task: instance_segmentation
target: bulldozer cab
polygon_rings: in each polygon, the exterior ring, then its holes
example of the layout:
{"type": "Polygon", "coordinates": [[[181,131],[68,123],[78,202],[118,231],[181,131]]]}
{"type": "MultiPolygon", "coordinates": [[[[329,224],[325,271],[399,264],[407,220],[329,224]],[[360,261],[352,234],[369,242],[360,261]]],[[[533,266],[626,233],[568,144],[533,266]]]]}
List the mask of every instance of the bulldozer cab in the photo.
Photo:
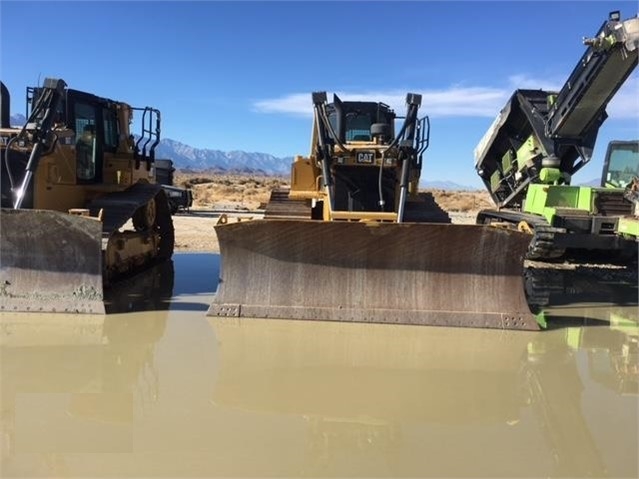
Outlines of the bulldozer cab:
{"type": "Polygon", "coordinates": [[[365,220],[399,222],[404,220],[404,208],[409,196],[415,197],[417,193],[422,155],[428,144],[427,118],[418,119],[417,114],[421,101],[421,95],[407,94],[407,113],[400,131],[395,133],[395,123],[399,118],[391,107],[381,102],[343,101],[335,94],[331,103],[327,103],[325,91],[312,94],[315,114],[312,133],[311,152],[308,159],[300,158],[293,167],[292,182],[290,197],[298,199],[311,199],[321,212],[314,215],[316,219],[355,221],[365,220]]]}
{"type": "MultiPolygon", "coordinates": [[[[64,139],[60,145],[63,153],[71,153],[75,160],[75,184],[100,184],[104,178],[104,161],[105,155],[123,154],[132,153],[126,144],[120,145],[120,131],[123,138],[129,137],[129,122],[123,118],[119,118],[118,111],[129,109],[128,105],[104,99],[88,93],[71,89],[67,89],[60,103],[54,122],[63,133],[64,139]]],[[[27,87],[27,109],[31,116],[38,107],[40,97],[43,91],[41,88],[27,87]]]]}
{"type": "Polygon", "coordinates": [[[377,138],[382,143],[386,143],[394,137],[394,125],[396,116],[393,110],[386,104],[379,102],[342,102],[336,94],[333,103],[329,104],[327,108],[329,119],[334,130],[339,135],[339,139],[343,142],[353,143],[358,142],[370,142],[377,138]],[[387,131],[387,135],[373,137],[371,133],[371,128],[373,124],[384,124],[388,126],[387,131]]]}
{"type": "Polygon", "coordinates": [[[62,90],[58,101],[53,105],[49,87],[27,87],[27,123],[20,129],[13,128],[2,130],[2,200],[2,207],[11,208],[15,206],[20,185],[30,168],[33,177],[20,193],[24,197],[19,207],[63,211],[82,206],[103,193],[122,190],[140,180],[154,182],[152,167],[155,148],[159,142],[160,126],[159,111],[149,107],[139,108],[81,91],[67,88],[62,90]],[[142,133],[135,142],[130,130],[135,110],[141,111],[142,133]],[[35,145],[38,141],[47,143],[47,148],[39,151],[38,157],[30,161],[35,145]],[[49,128],[42,127],[46,115],[49,128]]]}
{"type": "Polygon", "coordinates": [[[601,186],[608,188],[625,188],[632,184],[634,178],[639,177],[639,141],[611,141],[608,146],[606,153],[601,181],[601,186]]]}

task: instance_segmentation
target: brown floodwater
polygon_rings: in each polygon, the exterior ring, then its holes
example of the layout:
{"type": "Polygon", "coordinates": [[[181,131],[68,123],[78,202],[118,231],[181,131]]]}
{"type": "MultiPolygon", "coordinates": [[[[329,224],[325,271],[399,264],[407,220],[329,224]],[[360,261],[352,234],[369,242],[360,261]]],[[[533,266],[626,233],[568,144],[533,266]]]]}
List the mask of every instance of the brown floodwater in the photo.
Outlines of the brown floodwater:
{"type": "Polygon", "coordinates": [[[112,314],[105,316],[46,314],[1,314],[0,319],[1,400],[0,435],[2,477],[267,477],[335,476],[436,477],[637,477],[639,384],[637,290],[613,303],[595,301],[557,304],[548,311],[550,331],[530,332],[374,324],[211,318],[205,316],[217,278],[217,256],[178,254],[172,267],[141,280],[112,301],[112,314]]]}

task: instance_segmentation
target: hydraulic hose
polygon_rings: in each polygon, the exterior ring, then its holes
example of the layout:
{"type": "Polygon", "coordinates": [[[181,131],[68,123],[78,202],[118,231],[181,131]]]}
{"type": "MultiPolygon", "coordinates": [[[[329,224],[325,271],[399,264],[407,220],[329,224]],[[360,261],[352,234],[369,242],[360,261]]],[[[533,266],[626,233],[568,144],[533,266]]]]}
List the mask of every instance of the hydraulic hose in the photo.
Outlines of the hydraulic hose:
{"type": "Polygon", "coordinates": [[[314,110],[315,122],[318,127],[317,137],[322,157],[321,165],[322,169],[322,173],[324,180],[324,184],[328,201],[330,208],[331,212],[333,208],[332,190],[331,192],[332,184],[332,179],[330,175],[329,161],[328,160],[329,154],[328,149],[320,129],[321,113],[317,105],[314,110]]]}
{"type": "Polygon", "coordinates": [[[11,138],[8,142],[6,146],[4,158],[5,165],[10,184],[11,191],[15,190],[15,183],[11,172],[11,168],[9,160],[9,152],[13,143],[20,135],[20,133],[18,136],[11,138]]]}
{"type": "Polygon", "coordinates": [[[329,120],[323,105],[322,104],[322,108],[320,112],[321,119],[323,124],[325,128],[327,128],[332,138],[334,139],[338,146],[346,152],[350,152],[350,150],[344,145],[339,137],[334,130],[332,125],[329,120]]]}

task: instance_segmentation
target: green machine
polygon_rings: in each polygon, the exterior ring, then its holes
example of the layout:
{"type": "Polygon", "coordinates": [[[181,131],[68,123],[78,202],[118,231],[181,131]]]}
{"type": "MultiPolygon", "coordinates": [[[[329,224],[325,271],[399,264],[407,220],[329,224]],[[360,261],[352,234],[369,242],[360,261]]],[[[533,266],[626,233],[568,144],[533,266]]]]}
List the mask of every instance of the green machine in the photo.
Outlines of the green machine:
{"type": "Polygon", "coordinates": [[[621,22],[619,11],[612,12],[594,37],[584,39],[586,50],[566,82],[559,92],[539,90],[516,90],[475,149],[475,167],[491,196],[496,208],[479,211],[477,224],[493,224],[529,232],[533,235],[527,259],[548,260],[562,258],[568,253],[573,257],[591,259],[593,254],[609,261],[636,259],[639,224],[637,217],[637,181],[633,179],[638,176],[637,141],[612,141],[608,148],[600,187],[571,186],[573,175],[591,160],[600,127],[607,118],[606,107],[637,65],[639,48],[639,16],[621,22]]]}

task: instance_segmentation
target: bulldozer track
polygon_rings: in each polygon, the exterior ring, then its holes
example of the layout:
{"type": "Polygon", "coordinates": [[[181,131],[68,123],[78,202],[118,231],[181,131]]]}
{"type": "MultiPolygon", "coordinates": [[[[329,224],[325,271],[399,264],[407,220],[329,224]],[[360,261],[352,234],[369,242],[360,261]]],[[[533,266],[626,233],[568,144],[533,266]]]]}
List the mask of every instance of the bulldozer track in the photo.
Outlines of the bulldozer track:
{"type": "Polygon", "coordinates": [[[529,226],[532,231],[531,243],[527,252],[526,259],[535,260],[553,260],[561,258],[565,253],[565,248],[555,245],[555,235],[559,233],[565,233],[564,229],[552,227],[547,224],[544,219],[533,215],[523,213],[504,211],[483,210],[478,214],[477,221],[478,224],[490,224],[496,222],[500,223],[505,222],[510,229],[516,230],[521,222],[525,222],[529,226]]]}
{"type": "Polygon", "coordinates": [[[104,211],[102,233],[104,247],[111,236],[133,218],[137,210],[155,198],[157,203],[156,226],[160,231],[162,238],[159,255],[159,259],[165,259],[171,256],[174,244],[174,230],[170,215],[169,206],[160,184],[138,183],[124,191],[111,193],[91,202],[89,209],[93,215],[97,215],[101,209],[104,211]]]}
{"type": "Polygon", "coordinates": [[[108,238],[114,232],[126,224],[133,216],[138,209],[153,199],[161,189],[161,185],[157,184],[143,183],[137,183],[126,190],[119,192],[110,193],[94,200],[88,205],[92,216],[98,216],[101,209],[103,212],[103,238],[108,238]]]}
{"type": "MultiPolygon", "coordinates": [[[[172,223],[168,201],[160,184],[139,182],[123,191],[110,193],[94,200],[88,205],[92,215],[97,216],[102,210],[102,251],[104,255],[109,244],[114,238],[116,233],[132,219],[135,230],[144,230],[146,226],[136,224],[135,216],[140,209],[155,199],[155,220],[153,225],[147,228],[149,232],[160,232],[160,241],[157,253],[145,266],[149,266],[163,260],[170,258],[174,247],[174,228],[172,223]]],[[[132,268],[125,273],[114,274],[106,271],[105,263],[105,280],[107,284],[124,276],[135,274],[139,268],[132,268]]]]}
{"type": "MultiPolygon", "coordinates": [[[[286,189],[272,190],[269,202],[266,207],[264,217],[267,219],[312,219],[312,209],[308,200],[294,200],[289,197],[289,190],[286,189]]],[[[449,214],[439,206],[431,193],[420,193],[417,201],[407,201],[404,216],[404,222],[411,222],[448,223],[452,223],[449,214]]]]}
{"type": "Polygon", "coordinates": [[[451,223],[451,219],[448,213],[440,207],[431,193],[420,193],[417,201],[409,201],[406,203],[406,207],[404,215],[404,222],[418,222],[441,223],[451,223]]]}
{"type": "Polygon", "coordinates": [[[265,209],[264,217],[270,219],[282,218],[283,219],[311,219],[312,209],[308,200],[294,200],[290,198],[288,189],[277,189],[272,191],[269,201],[265,209]]]}
{"type": "Polygon", "coordinates": [[[559,247],[555,244],[555,234],[565,232],[565,230],[548,226],[543,226],[539,225],[534,227],[533,238],[526,258],[531,260],[542,259],[551,260],[561,258],[565,253],[565,248],[559,247]]]}

